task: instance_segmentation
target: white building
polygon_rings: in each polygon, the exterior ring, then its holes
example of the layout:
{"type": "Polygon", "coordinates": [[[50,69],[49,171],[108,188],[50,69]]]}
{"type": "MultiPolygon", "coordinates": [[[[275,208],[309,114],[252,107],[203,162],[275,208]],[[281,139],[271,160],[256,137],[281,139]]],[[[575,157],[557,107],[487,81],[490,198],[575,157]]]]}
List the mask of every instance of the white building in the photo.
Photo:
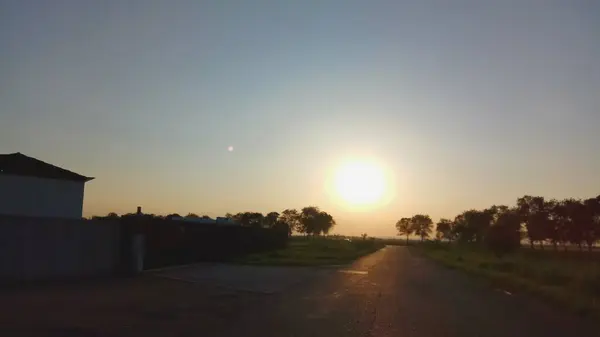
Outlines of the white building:
{"type": "Polygon", "coordinates": [[[82,216],[85,183],[93,179],[18,153],[0,155],[0,214],[46,217],[75,218],[81,218],[82,216]]]}

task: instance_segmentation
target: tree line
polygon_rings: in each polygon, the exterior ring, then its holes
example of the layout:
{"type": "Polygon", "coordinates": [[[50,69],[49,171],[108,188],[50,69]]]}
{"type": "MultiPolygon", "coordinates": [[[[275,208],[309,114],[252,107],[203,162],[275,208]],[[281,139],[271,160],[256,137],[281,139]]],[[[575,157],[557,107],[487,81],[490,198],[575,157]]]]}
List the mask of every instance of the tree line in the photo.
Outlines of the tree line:
{"type": "MultiPolygon", "coordinates": [[[[228,213],[224,216],[231,219],[242,226],[268,228],[276,228],[287,231],[290,236],[293,232],[309,235],[315,235],[328,234],[336,223],[334,219],[331,215],[315,206],[309,206],[303,208],[299,211],[295,209],[286,209],[280,213],[276,212],[270,212],[265,215],[259,212],[241,212],[234,214],[228,213]]],[[[212,219],[206,215],[200,216],[194,213],[189,213],[183,217],[176,213],[164,216],[151,214],[142,214],[143,217],[169,220],[181,218],[186,218],[190,219],[197,218],[212,219]]],[[[91,218],[95,220],[106,219],[116,219],[134,216],[140,216],[135,213],[130,213],[119,216],[116,212],[112,212],[105,216],[94,216],[91,218]]]]}
{"type": "Polygon", "coordinates": [[[420,237],[422,242],[426,238],[428,238],[432,232],[432,228],[433,222],[429,215],[417,214],[410,218],[402,218],[396,223],[396,227],[399,235],[404,235],[408,244],[410,234],[414,234],[420,237]]]}
{"type": "Polygon", "coordinates": [[[243,226],[264,227],[281,227],[286,226],[289,233],[295,232],[310,235],[315,235],[328,234],[330,230],[334,227],[336,223],[334,219],[331,215],[315,206],[309,206],[303,208],[299,211],[295,209],[287,209],[279,213],[275,212],[271,212],[264,216],[260,213],[254,212],[245,212],[234,214],[228,214],[228,216],[243,226]]]}
{"type": "MultiPolygon", "coordinates": [[[[436,225],[436,239],[452,242],[484,244],[500,253],[507,252],[520,246],[522,239],[527,239],[532,249],[538,247],[543,250],[545,244],[550,244],[557,251],[561,245],[565,251],[569,244],[578,246],[581,251],[585,245],[590,252],[594,246],[600,239],[600,195],[596,197],[587,199],[580,199],[568,198],[563,200],[549,199],[539,196],[532,196],[526,195],[517,199],[516,205],[511,207],[503,205],[495,205],[482,210],[470,210],[460,213],[453,219],[442,218],[436,225]]],[[[428,215],[416,215],[411,218],[402,218],[395,224],[399,235],[405,235],[407,239],[412,234],[418,235],[423,240],[432,234],[433,223],[428,215]]]]}

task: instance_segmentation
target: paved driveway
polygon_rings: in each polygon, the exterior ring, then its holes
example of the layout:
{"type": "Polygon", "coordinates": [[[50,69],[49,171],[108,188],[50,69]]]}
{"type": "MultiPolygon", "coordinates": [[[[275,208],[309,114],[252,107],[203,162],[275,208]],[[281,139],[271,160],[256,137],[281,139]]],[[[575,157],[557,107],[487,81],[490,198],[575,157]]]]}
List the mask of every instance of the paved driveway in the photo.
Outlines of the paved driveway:
{"type": "Polygon", "coordinates": [[[321,277],[336,271],[336,268],[288,267],[280,267],[237,265],[211,264],[198,264],[192,266],[169,268],[163,270],[153,271],[147,273],[157,277],[209,285],[231,290],[264,294],[275,294],[284,292],[291,288],[321,277]]]}

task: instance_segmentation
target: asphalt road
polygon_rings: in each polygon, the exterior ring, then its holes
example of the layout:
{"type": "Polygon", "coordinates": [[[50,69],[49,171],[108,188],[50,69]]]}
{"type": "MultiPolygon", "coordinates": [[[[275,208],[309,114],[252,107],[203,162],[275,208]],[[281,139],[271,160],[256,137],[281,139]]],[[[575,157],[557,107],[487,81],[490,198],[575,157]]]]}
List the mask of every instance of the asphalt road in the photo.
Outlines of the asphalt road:
{"type": "Polygon", "coordinates": [[[431,261],[413,254],[406,247],[388,247],[360,259],[350,266],[330,268],[267,267],[202,264],[150,272],[138,278],[101,280],[76,284],[51,285],[29,288],[0,290],[0,336],[63,336],[78,337],[101,336],[123,337],[136,336],[152,337],[175,336],[249,337],[368,336],[424,337],[441,336],[461,337],[480,336],[545,336],[600,336],[599,324],[549,306],[521,294],[508,294],[458,272],[444,268],[431,261]]]}
{"type": "Polygon", "coordinates": [[[510,294],[500,289],[494,289],[480,281],[474,280],[459,272],[447,269],[421,257],[414,255],[405,247],[387,247],[381,251],[361,259],[345,270],[322,274],[298,284],[292,285],[285,291],[266,300],[249,312],[243,314],[226,329],[213,336],[366,336],[412,336],[416,337],[447,336],[463,337],[476,336],[545,336],[600,336],[600,332],[590,319],[584,319],[548,306],[523,294],[510,294]]]}

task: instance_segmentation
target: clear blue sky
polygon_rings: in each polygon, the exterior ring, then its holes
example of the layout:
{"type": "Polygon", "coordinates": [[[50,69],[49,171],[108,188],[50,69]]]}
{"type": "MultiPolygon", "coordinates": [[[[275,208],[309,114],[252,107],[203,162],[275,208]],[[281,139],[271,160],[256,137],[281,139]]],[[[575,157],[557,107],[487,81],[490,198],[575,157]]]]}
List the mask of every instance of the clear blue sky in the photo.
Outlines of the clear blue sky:
{"type": "Polygon", "coordinates": [[[212,215],[249,210],[266,211],[317,204],[337,218],[338,232],[351,234],[394,235],[394,220],[419,212],[450,217],[465,209],[512,203],[525,193],[555,197],[585,197],[600,194],[600,6],[590,1],[365,1],[340,0],[300,1],[118,1],[5,1],[0,2],[0,153],[19,152],[98,178],[86,186],[85,213],[130,212],[139,204],[149,213],[192,212],[212,215]],[[323,189],[328,173],[348,156],[364,156],[378,160],[395,178],[389,184],[396,197],[386,205],[369,211],[353,212],[338,205],[323,189]]]}

